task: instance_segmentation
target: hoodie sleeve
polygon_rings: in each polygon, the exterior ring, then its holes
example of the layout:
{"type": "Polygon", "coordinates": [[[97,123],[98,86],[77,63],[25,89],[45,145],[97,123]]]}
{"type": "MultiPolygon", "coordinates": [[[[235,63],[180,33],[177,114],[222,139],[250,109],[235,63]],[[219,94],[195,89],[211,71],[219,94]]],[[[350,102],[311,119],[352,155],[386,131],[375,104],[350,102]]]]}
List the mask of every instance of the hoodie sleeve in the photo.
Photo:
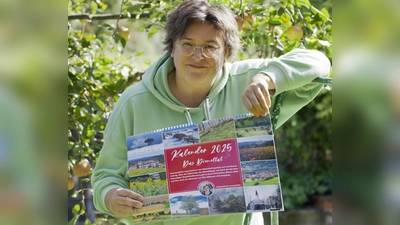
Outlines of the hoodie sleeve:
{"type": "Polygon", "coordinates": [[[303,86],[311,83],[315,78],[320,77],[327,77],[329,73],[330,67],[330,63],[327,57],[322,53],[318,51],[314,50],[299,49],[295,49],[285,54],[278,58],[270,60],[266,70],[262,71],[269,75],[274,82],[276,87],[275,94],[277,95],[283,92],[299,88],[303,86]]]}
{"type": "Polygon", "coordinates": [[[330,60],[322,53],[316,50],[296,49],[278,58],[270,60],[266,69],[261,71],[270,76],[276,87],[274,97],[286,91],[287,93],[282,103],[280,113],[281,114],[273,116],[278,116],[277,127],[281,126],[285,122],[298,111],[316,97],[324,85],[318,84],[312,84],[311,82],[318,77],[326,77],[329,75],[330,67],[330,60]]]}
{"type": "Polygon", "coordinates": [[[132,130],[131,124],[133,124],[132,119],[133,116],[127,116],[132,112],[128,112],[130,107],[126,107],[127,103],[122,95],[120,99],[117,103],[109,119],[104,135],[104,143],[94,170],[92,176],[91,180],[94,193],[93,196],[94,205],[98,211],[114,216],[108,209],[105,204],[105,197],[108,191],[114,188],[129,188],[127,169],[127,161],[126,138],[132,130]]]}

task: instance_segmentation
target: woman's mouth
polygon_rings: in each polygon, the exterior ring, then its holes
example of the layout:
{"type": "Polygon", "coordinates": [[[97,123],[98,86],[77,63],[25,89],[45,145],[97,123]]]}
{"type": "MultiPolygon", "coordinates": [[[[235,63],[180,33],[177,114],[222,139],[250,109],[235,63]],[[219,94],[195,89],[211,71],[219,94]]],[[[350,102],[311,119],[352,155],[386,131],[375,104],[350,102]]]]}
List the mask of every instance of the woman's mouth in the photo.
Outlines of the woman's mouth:
{"type": "Polygon", "coordinates": [[[193,68],[198,69],[206,68],[206,67],[202,65],[190,64],[188,65],[193,68]]]}

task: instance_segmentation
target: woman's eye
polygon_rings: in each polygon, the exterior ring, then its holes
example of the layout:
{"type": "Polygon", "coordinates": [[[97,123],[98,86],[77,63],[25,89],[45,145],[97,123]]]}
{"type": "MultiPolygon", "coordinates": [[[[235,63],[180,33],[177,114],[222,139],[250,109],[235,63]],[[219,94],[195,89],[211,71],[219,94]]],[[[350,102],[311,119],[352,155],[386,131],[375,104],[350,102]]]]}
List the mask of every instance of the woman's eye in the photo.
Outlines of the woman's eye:
{"type": "Polygon", "coordinates": [[[195,46],[191,43],[187,42],[183,42],[181,45],[184,47],[192,47],[195,46]]]}
{"type": "Polygon", "coordinates": [[[215,50],[218,48],[212,45],[205,45],[205,49],[210,50],[215,50]]]}

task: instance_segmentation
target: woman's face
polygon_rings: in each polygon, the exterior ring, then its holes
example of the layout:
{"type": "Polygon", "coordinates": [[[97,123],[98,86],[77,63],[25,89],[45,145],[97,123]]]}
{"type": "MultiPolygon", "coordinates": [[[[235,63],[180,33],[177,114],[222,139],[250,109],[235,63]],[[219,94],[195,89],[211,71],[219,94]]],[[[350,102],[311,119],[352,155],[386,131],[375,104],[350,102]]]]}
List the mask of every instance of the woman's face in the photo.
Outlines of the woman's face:
{"type": "Polygon", "coordinates": [[[224,41],[222,37],[207,20],[206,22],[195,22],[189,25],[180,39],[179,39],[174,43],[174,47],[171,56],[173,57],[176,70],[176,79],[179,79],[181,83],[189,85],[209,85],[211,87],[218,71],[222,68],[224,61],[224,41]],[[183,43],[186,45],[191,45],[198,46],[192,55],[186,56],[180,53],[177,45],[183,43]],[[201,47],[204,45],[218,47],[216,54],[210,58],[205,57],[202,52],[201,47]]]}
{"type": "Polygon", "coordinates": [[[211,191],[210,190],[209,186],[207,185],[204,186],[204,191],[207,192],[211,191]]]}

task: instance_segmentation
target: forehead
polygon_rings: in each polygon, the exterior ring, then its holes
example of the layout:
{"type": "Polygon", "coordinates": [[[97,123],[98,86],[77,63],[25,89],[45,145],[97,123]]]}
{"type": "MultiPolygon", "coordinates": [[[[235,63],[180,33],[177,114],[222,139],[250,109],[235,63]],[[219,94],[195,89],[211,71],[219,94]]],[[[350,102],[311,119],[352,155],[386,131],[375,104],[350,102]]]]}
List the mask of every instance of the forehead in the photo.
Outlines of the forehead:
{"type": "Polygon", "coordinates": [[[203,22],[194,22],[188,25],[180,39],[187,39],[192,40],[198,42],[214,42],[222,44],[223,42],[223,38],[216,28],[215,29],[211,23],[207,21],[203,22]]]}

